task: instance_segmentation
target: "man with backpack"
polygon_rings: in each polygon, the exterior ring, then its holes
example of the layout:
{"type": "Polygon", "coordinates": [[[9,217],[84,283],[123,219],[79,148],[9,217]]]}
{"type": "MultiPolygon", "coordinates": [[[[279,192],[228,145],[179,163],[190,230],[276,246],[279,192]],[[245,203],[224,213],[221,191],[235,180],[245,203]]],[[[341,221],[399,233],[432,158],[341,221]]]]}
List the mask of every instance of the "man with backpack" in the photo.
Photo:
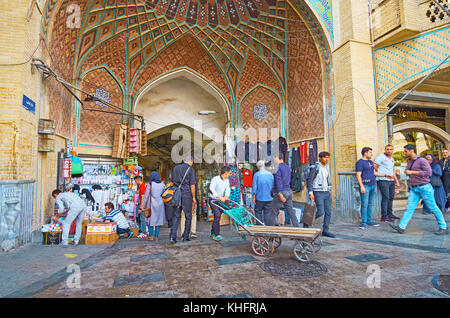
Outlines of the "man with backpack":
{"type": "MultiPolygon", "coordinates": [[[[332,205],[331,182],[331,176],[329,166],[328,166],[330,154],[327,152],[321,152],[319,155],[319,161],[309,167],[309,170],[307,178],[307,184],[309,199],[316,204],[317,210],[316,219],[324,215],[324,218],[322,235],[327,237],[334,238],[337,236],[329,232],[329,226],[331,218],[332,205]]],[[[304,223],[304,227],[308,227],[308,225],[304,223]]]]}
{"type": "Polygon", "coordinates": [[[441,211],[435,202],[433,186],[430,183],[430,178],[432,174],[432,170],[430,165],[426,159],[418,156],[416,153],[416,146],[409,144],[404,147],[404,153],[408,160],[405,174],[409,176],[409,194],[406,209],[398,225],[388,223],[391,227],[399,233],[403,234],[408,224],[412,217],[421,198],[424,202],[434,214],[439,226],[439,230],[434,234],[439,235],[444,235],[448,234],[448,227],[441,211]]]}
{"type": "MultiPolygon", "coordinates": [[[[183,209],[186,219],[184,231],[182,235],[183,242],[190,241],[190,234],[192,218],[192,209],[196,208],[195,186],[196,182],[195,173],[193,167],[193,159],[189,157],[184,160],[182,164],[179,164],[174,167],[172,172],[171,185],[180,190],[181,199],[179,203],[174,206],[171,204],[166,204],[166,208],[172,209],[172,213],[168,213],[172,215],[170,237],[170,243],[175,244],[176,242],[178,226],[181,218],[181,212],[183,209]]],[[[174,197],[171,201],[175,200],[178,201],[176,190],[175,191],[174,197]]]]}

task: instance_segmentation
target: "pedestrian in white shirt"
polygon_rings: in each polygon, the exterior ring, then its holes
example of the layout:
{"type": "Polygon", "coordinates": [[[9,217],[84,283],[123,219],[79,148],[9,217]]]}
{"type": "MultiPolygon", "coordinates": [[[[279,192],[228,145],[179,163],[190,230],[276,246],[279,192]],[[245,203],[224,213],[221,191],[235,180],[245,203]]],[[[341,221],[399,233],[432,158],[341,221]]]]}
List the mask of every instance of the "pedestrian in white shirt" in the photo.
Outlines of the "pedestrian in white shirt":
{"type": "Polygon", "coordinates": [[[76,226],[76,230],[74,238],[74,243],[75,245],[79,244],[80,239],[82,230],[82,222],[86,213],[87,207],[83,200],[76,194],[72,192],[62,192],[56,189],[52,192],[52,196],[56,199],[56,204],[58,207],[58,214],[56,215],[56,219],[59,218],[66,208],[68,212],[63,225],[62,240],[61,244],[64,246],[68,246],[68,237],[70,230],[71,225],[76,218],[77,221],[76,226]]]}
{"type": "MultiPolygon", "coordinates": [[[[210,187],[210,201],[219,200],[224,203],[228,200],[231,190],[229,182],[229,178],[231,174],[231,169],[227,166],[221,168],[220,175],[215,177],[211,180],[210,187]]],[[[220,220],[222,212],[216,205],[209,202],[214,215],[214,218],[211,230],[211,238],[216,241],[219,241],[223,239],[220,235],[220,220]]]]}

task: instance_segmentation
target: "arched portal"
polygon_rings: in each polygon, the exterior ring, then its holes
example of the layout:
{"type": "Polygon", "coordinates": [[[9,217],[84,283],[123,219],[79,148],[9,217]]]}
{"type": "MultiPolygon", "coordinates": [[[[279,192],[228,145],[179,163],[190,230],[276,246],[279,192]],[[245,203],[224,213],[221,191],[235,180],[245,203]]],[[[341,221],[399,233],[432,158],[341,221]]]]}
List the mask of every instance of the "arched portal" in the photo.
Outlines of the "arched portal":
{"type": "Polygon", "coordinates": [[[418,121],[409,121],[411,122],[406,122],[398,124],[393,126],[393,130],[394,134],[402,132],[415,131],[424,133],[431,136],[447,146],[450,146],[450,134],[438,127],[432,124],[424,122],[418,121]]]}

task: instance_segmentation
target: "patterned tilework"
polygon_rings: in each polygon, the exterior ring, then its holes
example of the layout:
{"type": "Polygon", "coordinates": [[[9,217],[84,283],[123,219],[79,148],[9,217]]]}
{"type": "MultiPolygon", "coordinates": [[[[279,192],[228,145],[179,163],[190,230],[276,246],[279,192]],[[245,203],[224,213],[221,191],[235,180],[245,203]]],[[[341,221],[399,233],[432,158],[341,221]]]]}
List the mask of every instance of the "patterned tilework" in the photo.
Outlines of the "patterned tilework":
{"type": "MultiPolygon", "coordinates": [[[[110,146],[113,144],[114,132],[114,125],[120,121],[120,115],[110,114],[92,111],[81,110],[79,134],[79,142],[85,144],[110,146]]],[[[107,91],[110,96],[110,103],[116,105],[121,105],[121,98],[122,94],[120,89],[116,82],[112,78],[104,69],[98,69],[90,72],[85,75],[82,80],[82,89],[87,91],[95,95],[96,88],[101,88],[107,91]]],[[[103,108],[97,105],[93,102],[85,102],[84,104],[86,108],[101,109],[111,111],[117,111],[110,108],[103,108]]]]}
{"type": "Polygon", "coordinates": [[[207,53],[193,36],[189,34],[187,34],[172,45],[168,46],[164,52],[164,54],[160,54],[145,67],[138,77],[136,85],[134,88],[133,95],[137,97],[137,90],[158,76],[173,69],[181,67],[188,67],[201,74],[217,86],[225,95],[230,100],[231,96],[225,80],[218,68],[213,62],[207,53]]]}
{"type": "Polygon", "coordinates": [[[268,89],[261,86],[259,86],[246,96],[241,105],[241,124],[244,129],[247,129],[251,127],[256,129],[261,128],[278,128],[280,124],[280,106],[281,106],[279,97],[274,93],[268,89]],[[255,105],[256,106],[260,104],[267,105],[268,113],[267,117],[261,120],[255,119],[253,113],[255,105]]]}
{"type": "MultiPolygon", "coordinates": [[[[289,131],[289,141],[295,141],[302,140],[324,135],[322,73],[319,55],[315,45],[314,39],[303,22],[298,19],[290,24],[290,30],[297,34],[296,38],[292,38],[289,43],[288,73],[289,131]]],[[[293,20],[298,16],[291,10],[289,10],[289,19],[293,20]]]]}
{"type": "Polygon", "coordinates": [[[450,26],[446,28],[382,48],[375,50],[375,64],[377,101],[383,100],[387,96],[416,78],[417,75],[426,75],[428,70],[430,70],[439,64],[450,52],[450,26]]]}
{"type": "MultiPolygon", "coordinates": [[[[311,6],[326,28],[326,29],[328,33],[332,40],[334,38],[333,31],[333,21],[332,4],[332,0],[307,0],[307,1],[311,6]]],[[[294,0],[297,1],[299,0],[294,0]]]]}

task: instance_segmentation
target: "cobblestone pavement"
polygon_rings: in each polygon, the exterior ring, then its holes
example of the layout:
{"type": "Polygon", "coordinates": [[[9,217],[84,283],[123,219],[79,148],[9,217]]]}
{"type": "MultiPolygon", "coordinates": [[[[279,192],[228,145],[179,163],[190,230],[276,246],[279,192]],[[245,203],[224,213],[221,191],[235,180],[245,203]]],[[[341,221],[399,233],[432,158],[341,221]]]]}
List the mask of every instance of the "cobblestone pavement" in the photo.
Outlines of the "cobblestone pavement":
{"type": "MultiPolygon", "coordinates": [[[[220,244],[209,239],[210,223],[198,222],[199,237],[191,242],[170,245],[168,241],[169,229],[162,228],[159,242],[150,242],[139,239],[120,239],[117,244],[64,247],[54,246],[30,245],[9,253],[0,254],[0,297],[40,297],[44,298],[67,297],[166,297],[258,297],[431,297],[450,297],[439,288],[438,275],[450,275],[450,237],[433,235],[438,226],[433,215],[424,215],[417,212],[404,234],[395,233],[386,223],[361,231],[356,224],[335,223],[331,227],[332,232],[338,235],[336,239],[322,238],[324,245],[313,259],[326,268],[325,274],[311,278],[289,278],[273,275],[263,270],[261,264],[268,260],[287,262],[293,259],[293,241],[284,241],[274,254],[268,257],[258,257],[251,252],[249,239],[243,240],[228,226],[222,227],[223,240],[220,244]],[[81,271],[81,288],[68,288],[67,279],[72,273],[66,272],[69,264],[79,264],[81,271]],[[380,288],[368,288],[367,281],[374,283],[372,269],[380,266],[380,288]]],[[[450,218],[447,213],[447,223],[450,218]]]]}

